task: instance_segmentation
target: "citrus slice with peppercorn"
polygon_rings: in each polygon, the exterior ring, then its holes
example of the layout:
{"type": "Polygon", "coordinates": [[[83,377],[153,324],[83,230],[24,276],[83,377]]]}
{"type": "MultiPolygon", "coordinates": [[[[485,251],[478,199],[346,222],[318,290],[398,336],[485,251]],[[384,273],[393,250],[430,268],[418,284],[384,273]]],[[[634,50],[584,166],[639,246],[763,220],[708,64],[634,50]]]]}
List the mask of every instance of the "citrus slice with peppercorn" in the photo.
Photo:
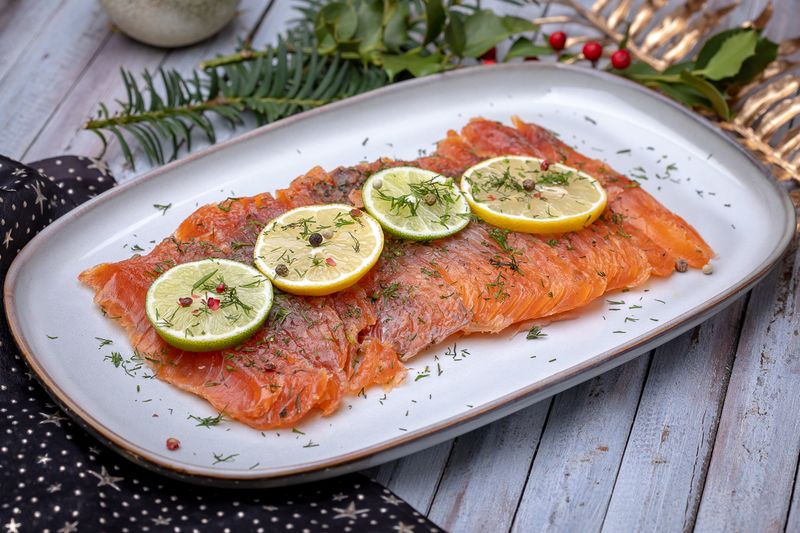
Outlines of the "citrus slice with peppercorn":
{"type": "Polygon", "coordinates": [[[273,292],[271,283],[261,272],[246,264],[224,259],[210,259],[181,264],[167,270],[154,281],[147,292],[145,307],[147,316],[160,336],[168,343],[183,350],[196,352],[218,350],[238,345],[254,334],[265,321],[272,306],[273,292]]]}
{"type": "Polygon", "coordinates": [[[537,158],[516,156],[503,156],[484,161],[468,169],[462,177],[461,188],[474,213],[488,223],[503,228],[522,232],[544,234],[563,233],[579,230],[588,226],[602,214],[607,202],[606,192],[598,181],[586,173],[570,167],[537,158]]]}
{"type": "Polygon", "coordinates": [[[308,206],[290,210],[268,223],[257,239],[254,251],[255,266],[278,287],[288,293],[319,296],[334,293],[351,286],[367,273],[377,261],[383,248],[384,240],[380,224],[364,211],[342,204],[308,206]]]}
{"type": "Polygon", "coordinates": [[[380,171],[372,175],[365,183],[362,190],[362,200],[367,211],[378,220],[385,230],[394,235],[408,240],[429,240],[441,238],[454,234],[461,230],[468,224],[471,214],[469,206],[460,190],[453,180],[430,171],[413,167],[395,167],[380,171]]]}

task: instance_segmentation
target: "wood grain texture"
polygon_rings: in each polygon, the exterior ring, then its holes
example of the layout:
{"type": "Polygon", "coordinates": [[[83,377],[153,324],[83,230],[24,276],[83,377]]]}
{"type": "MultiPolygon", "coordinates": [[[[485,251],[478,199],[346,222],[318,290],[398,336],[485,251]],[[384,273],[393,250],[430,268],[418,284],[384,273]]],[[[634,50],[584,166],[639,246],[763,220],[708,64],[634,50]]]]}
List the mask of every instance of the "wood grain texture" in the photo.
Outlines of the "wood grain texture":
{"type": "Polygon", "coordinates": [[[793,496],[790,505],[789,513],[784,530],[788,533],[795,533],[800,532],[800,491],[798,491],[798,485],[800,482],[800,464],[798,464],[798,469],[795,473],[795,482],[793,490],[793,496]]]}
{"type": "Polygon", "coordinates": [[[262,48],[271,43],[275,43],[279,35],[285,32],[293,19],[298,17],[296,9],[297,3],[295,0],[274,0],[268,8],[267,14],[262,22],[252,36],[252,44],[253,48],[258,49],[262,48]]]}
{"type": "Polygon", "coordinates": [[[375,469],[373,478],[397,494],[416,509],[427,514],[430,510],[431,506],[453,446],[454,440],[450,440],[423,451],[383,465],[375,469]]]}
{"type": "Polygon", "coordinates": [[[684,335],[657,349],[651,364],[636,417],[603,526],[603,531],[612,532],[629,529],[667,532],[690,530],[693,524],[717,427],[735,350],[743,312],[743,302],[741,301],[712,319],[695,328],[690,334],[684,335]]]}
{"type": "MultiPolygon", "coordinates": [[[[120,65],[138,75],[145,69],[154,70],[160,67],[177,70],[185,73],[196,67],[201,60],[212,57],[220,50],[233,50],[239,38],[248,33],[259,21],[268,4],[261,0],[246,0],[241,3],[237,18],[213,37],[194,46],[168,51],[141,44],[119,33],[115,33],[90,65],[77,85],[50,119],[25,154],[26,160],[34,160],[55,153],[76,153],[94,155],[101,153],[102,143],[95,135],[79,128],[96,110],[98,102],[102,101],[113,106],[114,100],[123,98],[125,93],[119,72],[120,65]]],[[[125,162],[118,143],[112,142],[104,156],[118,181],[125,181],[152,167],[139,149],[135,151],[137,166],[135,170],[129,167],[125,162]]],[[[222,127],[218,140],[222,140],[234,134],[232,130],[222,127]]],[[[208,144],[198,136],[192,148],[199,149],[208,144]]]]}
{"type": "MultiPolygon", "coordinates": [[[[68,9],[57,10],[38,31],[47,38],[34,39],[19,54],[7,74],[0,83],[0,153],[19,159],[54,111],[63,101],[64,97],[82,76],[86,67],[110,35],[108,19],[98,2],[71,2],[68,9]]],[[[72,123],[71,128],[76,129],[80,123],[72,123]]]]}
{"type": "Polygon", "coordinates": [[[786,522],[800,450],[800,314],[796,313],[800,304],[800,262],[795,246],[768,279],[753,290],[744,323],[697,518],[696,531],[781,531],[786,522]]]}
{"type": "Polygon", "coordinates": [[[428,516],[448,531],[470,532],[507,531],[510,525],[527,477],[530,465],[538,446],[541,433],[548,412],[550,401],[544,401],[455,440],[452,452],[428,516]]]}
{"type": "MultiPolygon", "coordinates": [[[[656,350],[649,367],[647,356],[484,428],[368,472],[449,531],[531,531],[563,529],[581,531],[688,530],[711,531],[800,531],[800,492],[797,485],[800,450],[800,345],[797,313],[799,256],[790,254],[766,282],[758,286],[747,306],[742,302],[693,331],[656,350]]],[[[273,41],[295,15],[292,0],[243,0],[238,18],[218,35],[195,46],[169,51],[143,46],[112,30],[98,2],[91,0],[0,0],[0,153],[29,160],[66,152],[95,155],[101,146],[95,136],[79,129],[101,100],[109,103],[124,94],[118,69],[121,65],[137,73],[162,66],[186,72],[203,59],[233,50],[241,37],[252,36],[255,48],[273,41]]],[[[775,14],[766,32],[775,40],[800,35],[800,0],[773,0],[775,14]]],[[[136,172],[124,165],[118,145],[112,144],[105,157],[121,182],[133,178],[150,167],[139,151],[136,172]]],[[[530,4],[523,13],[510,4],[492,0],[483,6],[529,16],[563,13],[563,7],[530,4]]],[[[725,22],[734,26],[758,13],[767,0],[745,1],[725,22]]],[[[240,133],[222,127],[219,139],[240,133]]]]}
{"type": "Polygon", "coordinates": [[[0,3],[0,56],[0,81],[6,76],[10,67],[14,64],[19,56],[32,45],[33,41],[41,39],[43,30],[47,23],[56,13],[64,7],[65,1],[34,2],[21,0],[5,0],[0,3]]]}
{"type": "Polygon", "coordinates": [[[649,356],[644,355],[626,364],[556,396],[513,525],[513,531],[521,533],[535,531],[597,531],[602,523],[640,398],[641,389],[649,362],[649,356]]]}

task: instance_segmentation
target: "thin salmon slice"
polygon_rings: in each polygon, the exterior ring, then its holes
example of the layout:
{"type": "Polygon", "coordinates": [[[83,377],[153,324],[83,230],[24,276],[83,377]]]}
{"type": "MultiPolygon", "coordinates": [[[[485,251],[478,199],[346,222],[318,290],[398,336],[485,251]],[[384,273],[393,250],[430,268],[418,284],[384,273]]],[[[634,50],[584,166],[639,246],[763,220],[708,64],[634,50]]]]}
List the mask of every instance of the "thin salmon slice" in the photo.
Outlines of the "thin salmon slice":
{"type": "Polygon", "coordinates": [[[124,327],[138,353],[153,369],[157,377],[207,399],[218,410],[257,429],[292,426],[313,411],[329,414],[337,410],[343,398],[376,384],[391,387],[401,382],[407,372],[401,361],[451,336],[474,332],[495,332],[532,319],[560,316],[580,308],[609,291],[641,285],[652,275],[670,275],[677,259],[684,258],[694,267],[704,265],[714,253],[691,226],[663,206],[633,182],[599,162],[577,153],[544,128],[514,118],[514,128],[483,119],[472,119],[461,132],[449,131],[434,153],[409,161],[385,159],[327,171],[317,166],[273,195],[266,193],[246,198],[233,198],[199,208],[149,254],[110,264],[101,264],[81,274],[80,279],[95,290],[95,302],[124,327]],[[268,221],[290,208],[323,203],[360,203],[360,188],[368,176],[382,168],[408,164],[456,178],[471,166],[487,158],[508,154],[536,156],[578,167],[598,177],[609,193],[609,208],[590,228],[569,234],[545,237],[509,232],[475,221],[457,235],[429,243],[405,242],[389,238],[377,266],[355,286],[334,295],[316,298],[278,294],[268,321],[258,333],[236,349],[205,353],[184,353],[164,343],[147,320],[144,310],[145,293],[155,277],[175,264],[212,257],[225,257],[251,264],[254,240],[268,221]]]}
{"type": "Polygon", "coordinates": [[[125,328],[139,356],[152,366],[157,377],[207,399],[216,409],[253,427],[266,428],[291,425],[316,409],[327,415],[337,408],[344,394],[351,390],[351,381],[362,383],[359,388],[375,384],[395,385],[404,376],[405,370],[395,352],[372,340],[362,345],[359,341],[360,332],[378,320],[364,290],[357,287],[337,294],[335,298],[309,298],[278,294],[266,326],[244,344],[236,349],[198,354],[183,352],[168,345],[156,333],[143,311],[146,292],[153,280],[162,272],[176,264],[213,257],[226,257],[251,264],[253,243],[264,225],[287,208],[268,194],[248,198],[232,199],[199,208],[181,224],[175,234],[158,245],[147,256],[136,256],[118,263],[99,265],[82,273],[80,279],[96,290],[95,302],[125,328]]]}
{"type": "MultiPolygon", "coordinates": [[[[684,259],[694,268],[700,268],[714,257],[714,252],[694,228],[682,218],[669,210],[648,193],[639,187],[638,183],[612,170],[603,162],[586,157],[562,142],[550,132],[539,126],[521,121],[517,116],[512,118],[517,129],[529,142],[532,155],[563,163],[582,170],[596,177],[606,189],[609,195],[609,211],[622,215],[620,223],[629,234],[638,236],[639,243],[647,252],[656,275],[667,275],[672,271],[677,260],[684,259]]],[[[474,121],[470,124],[485,122],[474,121]]]]}

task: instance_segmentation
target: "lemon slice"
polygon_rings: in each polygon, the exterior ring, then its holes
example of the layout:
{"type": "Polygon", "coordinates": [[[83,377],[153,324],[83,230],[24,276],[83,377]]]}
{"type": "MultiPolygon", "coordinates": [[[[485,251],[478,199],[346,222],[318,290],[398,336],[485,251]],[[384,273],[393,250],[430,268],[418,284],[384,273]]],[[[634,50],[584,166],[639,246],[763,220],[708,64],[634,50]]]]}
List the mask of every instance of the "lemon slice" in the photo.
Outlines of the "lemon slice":
{"type": "Polygon", "coordinates": [[[596,179],[582,171],[557,163],[543,164],[543,160],[538,158],[515,156],[503,156],[484,161],[467,170],[462,177],[461,188],[474,213],[490,224],[515,231],[546,234],[576,231],[588,226],[602,214],[607,202],[605,190],[596,179]]]}
{"type": "Polygon", "coordinates": [[[329,204],[303,207],[288,211],[267,224],[257,239],[254,251],[255,266],[279,288],[293,294],[321,296],[339,291],[352,285],[368,272],[378,259],[383,248],[384,239],[380,224],[365,212],[343,204],[329,204]]]}
{"type": "Polygon", "coordinates": [[[468,224],[471,212],[468,204],[452,179],[427,170],[411,167],[396,167],[383,170],[374,174],[366,181],[362,190],[362,197],[366,210],[378,220],[385,230],[399,237],[412,240],[429,240],[445,237],[461,230],[468,224]]]}
{"type": "Polygon", "coordinates": [[[237,345],[253,335],[264,322],[272,306],[273,294],[271,282],[254,268],[238,262],[222,259],[207,259],[178,265],[166,271],[154,281],[147,292],[145,308],[147,316],[160,336],[168,343],[182,350],[199,352],[217,350],[237,345]]]}

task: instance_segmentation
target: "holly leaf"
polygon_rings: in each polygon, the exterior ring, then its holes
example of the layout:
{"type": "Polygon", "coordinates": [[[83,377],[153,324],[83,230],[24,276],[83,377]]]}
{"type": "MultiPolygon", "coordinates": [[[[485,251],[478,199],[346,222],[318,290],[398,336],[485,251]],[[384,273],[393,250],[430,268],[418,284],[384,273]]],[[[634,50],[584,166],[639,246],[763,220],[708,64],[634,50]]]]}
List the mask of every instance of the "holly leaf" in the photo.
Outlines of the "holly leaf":
{"type": "Polygon", "coordinates": [[[445,40],[453,54],[458,57],[463,57],[464,49],[466,45],[466,36],[464,26],[464,15],[459,12],[451,10],[448,23],[445,32],[445,40]]]}
{"type": "Polygon", "coordinates": [[[681,71],[687,70],[691,71],[696,69],[696,62],[692,61],[687,61],[674,64],[665,69],[663,73],[666,75],[680,74],[681,71]]]}
{"type": "Polygon", "coordinates": [[[381,56],[383,68],[387,73],[390,79],[394,79],[396,75],[406,71],[410,72],[415,77],[421,77],[440,72],[445,69],[445,64],[444,57],[440,54],[436,53],[425,56],[422,56],[416,53],[407,53],[405,54],[385,54],[381,56]]]}
{"type": "Polygon", "coordinates": [[[714,81],[735,76],[740,70],[743,63],[755,53],[758,37],[757,31],[749,30],[731,35],[721,43],[718,49],[701,70],[694,71],[693,75],[700,75],[714,81]]]}
{"type": "Polygon", "coordinates": [[[388,51],[399,53],[402,47],[408,40],[408,33],[409,3],[389,0],[384,0],[384,43],[388,51]]]}
{"type": "Polygon", "coordinates": [[[698,91],[691,86],[682,84],[671,84],[656,81],[647,83],[650,86],[656,88],[671,99],[678,101],[690,107],[700,106],[705,108],[712,109],[710,101],[698,91]]]}
{"type": "Polygon", "coordinates": [[[697,56],[696,63],[696,69],[704,69],[711,59],[719,50],[724,42],[731,37],[744,32],[753,31],[745,28],[735,28],[720,32],[712,36],[705,42],[697,56]]]}
{"type": "Polygon", "coordinates": [[[498,16],[490,10],[477,10],[466,18],[464,25],[464,30],[466,34],[466,44],[463,56],[476,58],[482,55],[500,42],[518,33],[535,30],[536,26],[528,20],[511,16],[498,16]]]}
{"type": "Polygon", "coordinates": [[[426,32],[423,42],[423,46],[433,42],[441,33],[445,26],[446,18],[446,12],[442,0],[426,0],[426,32]]]}
{"type": "MultiPolygon", "coordinates": [[[[759,75],[770,63],[776,59],[778,51],[778,45],[765,37],[759,37],[756,45],[754,54],[745,60],[735,75],[722,81],[726,89],[733,85],[743,85],[751,81],[759,75]]],[[[696,68],[701,69],[705,68],[713,56],[717,53],[724,42],[731,37],[746,32],[757,33],[754,29],[736,28],[721,32],[711,37],[704,45],[698,55],[696,62],[696,68]]]]}
{"type": "Polygon", "coordinates": [[[730,110],[723,94],[712,84],[703,78],[688,71],[683,71],[680,75],[682,81],[687,85],[691,87],[703,95],[710,101],[712,109],[722,118],[726,120],[731,118],[730,110]]]}
{"type": "Polygon", "coordinates": [[[623,70],[620,74],[626,77],[635,79],[639,76],[651,76],[660,74],[658,71],[646,63],[637,61],[632,63],[627,69],[623,70]]]}
{"type": "Polygon", "coordinates": [[[548,46],[537,45],[527,38],[521,37],[513,43],[504,58],[505,61],[517,57],[524,57],[526,58],[535,56],[552,54],[553,50],[548,46]]]}
{"type": "Polygon", "coordinates": [[[358,51],[364,61],[370,61],[375,52],[382,50],[382,38],[383,29],[382,25],[383,15],[383,0],[362,0],[358,8],[358,26],[356,34],[356,39],[359,43],[358,51]]]}
{"type": "Polygon", "coordinates": [[[352,5],[341,2],[336,2],[325,5],[318,14],[317,29],[324,29],[327,34],[332,34],[337,41],[345,41],[351,39],[355,34],[358,23],[358,17],[355,10],[352,5]]]}
{"type": "Polygon", "coordinates": [[[766,38],[760,38],[756,46],[755,54],[744,61],[738,73],[730,80],[723,80],[730,85],[744,85],[756,78],[759,74],[765,70],[767,66],[777,58],[779,48],[778,44],[766,38]]]}

